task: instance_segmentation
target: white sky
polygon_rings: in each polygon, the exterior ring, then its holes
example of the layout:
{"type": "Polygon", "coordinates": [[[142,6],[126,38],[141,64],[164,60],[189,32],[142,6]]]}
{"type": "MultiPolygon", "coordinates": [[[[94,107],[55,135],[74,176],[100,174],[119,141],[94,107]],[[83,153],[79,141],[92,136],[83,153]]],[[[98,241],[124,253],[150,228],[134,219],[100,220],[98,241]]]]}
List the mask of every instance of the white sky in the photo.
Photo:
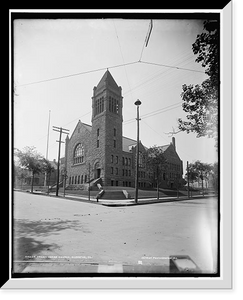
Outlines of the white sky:
{"type": "MultiPolygon", "coordinates": [[[[14,147],[22,149],[26,146],[35,146],[40,153],[46,155],[47,134],[49,109],[51,113],[49,144],[49,160],[57,159],[58,143],[59,134],[52,130],[52,126],[64,127],[72,133],[79,119],[85,123],[91,124],[91,99],[93,92],[93,87],[97,85],[106,70],[61,79],[28,85],[23,85],[29,83],[101,68],[106,68],[139,60],[149,24],[149,20],[104,19],[70,20],[41,20],[14,20],[14,79],[17,94],[14,98],[14,147]]],[[[164,108],[182,102],[180,95],[184,84],[199,84],[208,77],[203,73],[169,68],[141,63],[109,69],[117,84],[122,87],[123,98],[123,135],[132,138],[136,139],[136,108],[134,103],[138,98],[142,103],[140,110],[141,119],[140,126],[140,138],[145,146],[170,144],[172,138],[165,133],[172,131],[172,127],[177,128],[177,119],[181,116],[184,120],[186,115],[179,104],[164,112],[159,111],[164,108]],[[158,114],[145,116],[150,112],[158,114]]],[[[203,20],[153,20],[153,27],[148,46],[143,51],[141,60],[161,64],[176,66],[201,71],[205,70],[195,60],[196,56],[192,53],[192,43],[196,40],[196,36],[202,32],[203,20]]],[[[175,135],[177,151],[182,161],[185,169],[187,159],[190,163],[195,160],[212,163],[217,160],[217,153],[214,144],[214,139],[202,138],[196,138],[195,134],[180,133],[175,135]]],[[[64,144],[62,144],[62,155],[64,155],[64,144]]]]}

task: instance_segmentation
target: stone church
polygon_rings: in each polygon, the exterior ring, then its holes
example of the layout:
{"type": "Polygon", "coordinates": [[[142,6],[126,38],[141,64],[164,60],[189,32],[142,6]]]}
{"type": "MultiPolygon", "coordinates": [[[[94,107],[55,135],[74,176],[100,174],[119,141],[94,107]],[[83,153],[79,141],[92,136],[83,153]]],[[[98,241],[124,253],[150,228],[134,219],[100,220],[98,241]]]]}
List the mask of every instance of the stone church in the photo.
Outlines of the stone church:
{"type": "MultiPolygon", "coordinates": [[[[116,186],[135,187],[135,164],[136,140],[123,136],[123,116],[122,112],[123,106],[122,88],[116,83],[108,69],[101,79],[97,86],[93,87],[92,108],[92,125],[85,124],[79,120],[70,138],[66,137],[66,153],[67,185],[71,188],[81,188],[89,182],[91,186],[98,182],[104,186],[116,186]]],[[[182,177],[182,162],[176,152],[174,137],[171,144],[161,147],[168,161],[169,168],[164,175],[160,186],[169,187],[173,187],[174,179],[182,177]]],[[[146,148],[140,141],[139,150],[139,187],[144,188],[151,187],[151,174],[146,173],[146,148]]]]}

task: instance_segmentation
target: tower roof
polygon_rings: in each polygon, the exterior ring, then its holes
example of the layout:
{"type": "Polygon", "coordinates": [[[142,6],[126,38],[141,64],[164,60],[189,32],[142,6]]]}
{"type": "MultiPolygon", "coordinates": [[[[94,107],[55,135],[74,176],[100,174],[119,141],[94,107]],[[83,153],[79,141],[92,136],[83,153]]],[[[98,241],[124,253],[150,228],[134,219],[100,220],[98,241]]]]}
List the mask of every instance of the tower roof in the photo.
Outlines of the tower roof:
{"type": "Polygon", "coordinates": [[[109,85],[109,86],[114,88],[117,89],[118,89],[118,86],[108,69],[107,70],[104,74],[97,86],[97,89],[101,88],[105,85],[109,85]]]}

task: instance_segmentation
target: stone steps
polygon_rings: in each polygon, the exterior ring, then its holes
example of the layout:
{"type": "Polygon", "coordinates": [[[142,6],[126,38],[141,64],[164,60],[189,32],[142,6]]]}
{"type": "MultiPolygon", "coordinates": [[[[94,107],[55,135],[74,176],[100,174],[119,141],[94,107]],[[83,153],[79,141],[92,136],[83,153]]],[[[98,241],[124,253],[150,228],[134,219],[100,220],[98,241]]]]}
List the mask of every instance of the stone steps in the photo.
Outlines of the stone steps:
{"type": "Polygon", "coordinates": [[[105,192],[104,193],[101,198],[103,199],[112,200],[123,200],[127,199],[124,194],[122,190],[106,190],[104,189],[105,192]]]}

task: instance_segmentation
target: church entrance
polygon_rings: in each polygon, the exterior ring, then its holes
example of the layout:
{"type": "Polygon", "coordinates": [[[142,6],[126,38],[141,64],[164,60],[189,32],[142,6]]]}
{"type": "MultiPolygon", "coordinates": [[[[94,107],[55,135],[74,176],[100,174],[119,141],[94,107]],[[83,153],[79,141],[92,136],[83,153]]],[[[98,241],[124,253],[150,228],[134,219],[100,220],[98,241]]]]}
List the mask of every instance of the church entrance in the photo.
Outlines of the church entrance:
{"type": "Polygon", "coordinates": [[[97,170],[96,168],[96,178],[100,178],[101,170],[99,167],[97,170]]]}
{"type": "Polygon", "coordinates": [[[95,165],[95,179],[100,178],[101,172],[101,170],[99,162],[98,161],[95,165]]]}

